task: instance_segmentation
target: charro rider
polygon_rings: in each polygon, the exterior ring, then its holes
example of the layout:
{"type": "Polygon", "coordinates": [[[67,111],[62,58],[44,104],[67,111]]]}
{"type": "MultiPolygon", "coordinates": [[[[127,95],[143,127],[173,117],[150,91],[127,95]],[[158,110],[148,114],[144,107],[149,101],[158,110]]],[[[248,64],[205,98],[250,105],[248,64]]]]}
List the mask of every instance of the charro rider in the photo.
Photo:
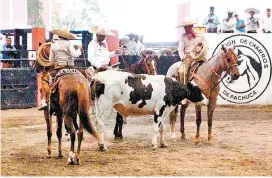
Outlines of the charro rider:
{"type": "Polygon", "coordinates": [[[182,24],[177,27],[177,28],[184,27],[185,31],[186,32],[182,35],[180,40],[178,49],[180,58],[183,62],[182,66],[179,66],[180,68],[179,72],[180,78],[182,84],[186,84],[188,83],[189,71],[192,64],[192,63],[204,61],[206,60],[206,56],[208,51],[208,45],[204,36],[203,32],[199,31],[193,31],[193,25],[197,23],[196,19],[189,18],[185,18],[182,24]]]}
{"type": "Polygon", "coordinates": [[[110,52],[107,45],[106,40],[106,36],[115,36],[115,34],[111,31],[106,29],[101,25],[97,26],[94,26],[91,30],[90,32],[92,33],[96,33],[96,37],[98,38],[92,40],[88,45],[88,60],[94,68],[95,67],[99,71],[103,71],[108,69],[109,68],[110,58],[114,56],[115,55],[119,54],[119,50],[118,49],[114,51],[110,52]]]}
{"type": "Polygon", "coordinates": [[[41,85],[41,106],[39,106],[38,110],[42,110],[46,108],[47,107],[46,98],[46,97],[49,92],[50,87],[49,87],[48,83],[50,76],[55,76],[61,69],[68,68],[74,68],[74,59],[75,57],[79,57],[81,54],[82,47],[80,46],[73,46],[70,40],[76,39],[75,35],[71,33],[67,27],[63,27],[60,29],[56,29],[52,30],[52,33],[56,34],[59,38],[56,42],[51,44],[50,51],[49,60],[52,64],[53,69],[43,75],[41,85]]]}

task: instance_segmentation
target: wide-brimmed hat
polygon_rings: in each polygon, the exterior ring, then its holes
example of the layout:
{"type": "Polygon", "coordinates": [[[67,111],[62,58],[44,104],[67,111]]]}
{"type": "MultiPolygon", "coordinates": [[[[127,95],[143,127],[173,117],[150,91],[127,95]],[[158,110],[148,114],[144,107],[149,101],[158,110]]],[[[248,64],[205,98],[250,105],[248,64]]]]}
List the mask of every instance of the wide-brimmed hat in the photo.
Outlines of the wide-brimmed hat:
{"type": "Polygon", "coordinates": [[[132,33],[127,34],[126,36],[130,37],[134,37],[136,35],[132,33]]]}
{"type": "Polygon", "coordinates": [[[162,49],[157,53],[161,54],[165,54],[165,53],[169,55],[172,54],[172,50],[168,48],[164,48],[162,49]]]}
{"type": "Polygon", "coordinates": [[[225,12],[230,13],[235,13],[235,10],[231,9],[229,9],[225,12]]]}
{"type": "Polygon", "coordinates": [[[258,9],[254,8],[249,8],[247,9],[243,12],[248,13],[252,11],[256,13],[254,14],[259,14],[260,12],[258,9]]]}
{"type": "Polygon", "coordinates": [[[193,25],[198,23],[197,19],[193,18],[185,17],[187,18],[183,18],[185,19],[183,20],[181,25],[180,25],[175,28],[180,28],[186,26],[193,25]]]}
{"type": "Polygon", "coordinates": [[[65,26],[61,27],[63,28],[57,29],[53,29],[51,32],[59,36],[60,37],[62,37],[68,39],[75,39],[77,38],[76,35],[75,35],[71,33],[70,32],[69,28],[65,26]]]}
{"type": "Polygon", "coordinates": [[[150,48],[148,48],[144,49],[142,52],[141,50],[141,54],[147,55],[145,54],[147,53],[151,53],[152,55],[156,55],[157,54],[154,50],[150,48]]]}
{"type": "Polygon", "coordinates": [[[98,26],[94,26],[88,31],[91,33],[95,33],[100,35],[111,36],[115,36],[115,34],[111,31],[107,29],[103,26],[101,25],[96,25],[98,26]]]}
{"type": "Polygon", "coordinates": [[[121,39],[124,43],[125,44],[126,44],[130,41],[128,37],[126,36],[119,39],[121,42],[121,39]]]}

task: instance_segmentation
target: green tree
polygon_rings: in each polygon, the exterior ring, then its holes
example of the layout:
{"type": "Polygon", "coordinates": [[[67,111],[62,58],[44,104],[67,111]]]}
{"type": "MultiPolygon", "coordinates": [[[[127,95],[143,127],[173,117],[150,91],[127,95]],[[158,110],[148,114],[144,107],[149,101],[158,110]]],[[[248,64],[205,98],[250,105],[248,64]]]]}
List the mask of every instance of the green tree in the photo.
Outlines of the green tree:
{"type": "Polygon", "coordinates": [[[28,0],[27,3],[28,21],[28,25],[34,26],[37,27],[44,27],[44,23],[42,17],[43,7],[43,3],[39,0],[28,0]]]}
{"type": "Polygon", "coordinates": [[[107,22],[106,21],[106,17],[101,14],[99,6],[97,0],[63,0],[59,7],[60,7],[58,14],[53,14],[52,17],[52,27],[55,28],[59,28],[62,26],[67,26],[71,28],[69,29],[87,29],[91,26],[97,23],[107,22]]]}

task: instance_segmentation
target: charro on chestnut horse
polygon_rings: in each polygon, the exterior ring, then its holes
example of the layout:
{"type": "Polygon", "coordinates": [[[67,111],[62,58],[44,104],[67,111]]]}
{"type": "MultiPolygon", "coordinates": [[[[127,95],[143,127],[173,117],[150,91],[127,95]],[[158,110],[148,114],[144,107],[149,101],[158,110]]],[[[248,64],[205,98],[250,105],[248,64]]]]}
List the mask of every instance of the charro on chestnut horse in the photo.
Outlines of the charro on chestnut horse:
{"type": "MultiPolygon", "coordinates": [[[[213,144],[212,129],[213,114],[216,106],[216,100],[219,93],[220,88],[219,84],[226,75],[229,74],[232,80],[237,80],[240,75],[238,68],[238,58],[236,53],[234,51],[235,47],[226,49],[222,44],[222,50],[217,54],[211,58],[211,59],[199,66],[196,70],[191,72],[192,77],[192,81],[198,85],[207,99],[208,100],[207,107],[208,107],[207,111],[208,121],[207,119],[208,125],[208,140],[209,144],[213,144]],[[225,72],[224,76],[221,75],[225,72]]],[[[201,114],[201,107],[202,107],[201,103],[196,103],[195,107],[196,113],[196,120],[197,130],[195,138],[195,142],[198,143],[200,142],[200,136],[201,114]]],[[[184,119],[186,110],[189,104],[188,102],[181,105],[180,114],[180,126],[181,138],[185,139],[184,119]]],[[[171,137],[175,137],[175,126],[178,109],[177,106],[174,111],[170,115],[171,137]]],[[[171,77],[176,77],[178,81],[180,79],[178,75],[174,75],[171,77]]],[[[175,74],[175,72],[168,71],[168,73],[172,73],[175,74]]]]}
{"type": "MultiPolygon", "coordinates": [[[[58,81],[51,87],[47,84],[45,87],[50,87],[45,90],[52,92],[47,93],[47,102],[49,107],[45,108],[44,112],[44,116],[46,121],[47,126],[48,148],[48,157],[51,157],[51,153],[52,121],[52,115],[55,114],[57,122],[57,132],[56,132],[58,139],[58,157],[63,158],[61,141],[62,137],[62,124],[64,120],[66,129],[69,131],[71,140],[71,146],[67,164],[79,164],[80,160],[80,150],[83,137],[83,128],[92,135],[98,140],[100,149],[105,151],[106,147],[102,141],[100,135],[94,128],[90,120],[89,114],[90,100],[90,93],[89,82],[81,73],[74,69],[63,69],[65,74],[54,80],[58,81]],[[74,149],[77,126],[77,114],[79,117],[79,127],[77,132],[78,138],[78,146],[76,154],[74,149]]],[[[50,49],[51,43],[45,43],[39,47],[38,52],[38,61],[42,60],[41,58],[48,60],[50,49]]],[[[49,73],[53,71],[53,67],[44,67],[37,63],[37,66],[45,73],[49,73]]],[[[42,80],[42,82],[49,82],[48,75],[43,75],[45,76],[42,80]]]]}

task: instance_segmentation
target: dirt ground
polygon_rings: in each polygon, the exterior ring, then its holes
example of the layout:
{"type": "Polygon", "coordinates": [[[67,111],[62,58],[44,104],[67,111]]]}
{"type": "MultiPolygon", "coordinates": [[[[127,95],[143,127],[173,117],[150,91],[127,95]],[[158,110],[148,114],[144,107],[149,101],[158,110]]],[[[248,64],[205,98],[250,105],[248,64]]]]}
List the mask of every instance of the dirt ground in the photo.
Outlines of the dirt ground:
{"type": "Polygon", "coordinates": [[[188,176],[192,175],[197,176],[272,176],[272,106],[260,107],[217,107],[215,111],[213,126],[214,145],[210,146],[207,143],[207,127],[206,106],[203,110],[203,119],[201,127],[201,143],[195,146],[194,137],[196,129],[195,120],[194,107],[191,105],[187,112],[185,126],[186,140],[181,140],[179,130],[179,121],[176,126],[177,138],[170,140],[169,121],[166,121],[166,140],[168,144],[168,148],[160,148],[156,150],[152,150],[151,144],[152,130],[152,117],[148,117],[128,118],[128,123],[124,128],[124,140],[122,141],[113,139],[114,118],[116,114],[113,112],[111,116],[105,123],[106,141],[108,148],[108,152],[99,152],[96,140],[85,131],[82,147],[81,158],[81,165],[77,166],[67,166],[66,164],[70,146],[70,142],[63,138],[63,149],[64,159],[57,159],[57,143],[55,119],[54,118],[53,141],[53,151],[51,159],[46,158],[47,150],[47,142],[45,122],[42,113],[35,108],[20,110],[7,110],[1,111],[1,175],[4,176],[188,176]]]}

